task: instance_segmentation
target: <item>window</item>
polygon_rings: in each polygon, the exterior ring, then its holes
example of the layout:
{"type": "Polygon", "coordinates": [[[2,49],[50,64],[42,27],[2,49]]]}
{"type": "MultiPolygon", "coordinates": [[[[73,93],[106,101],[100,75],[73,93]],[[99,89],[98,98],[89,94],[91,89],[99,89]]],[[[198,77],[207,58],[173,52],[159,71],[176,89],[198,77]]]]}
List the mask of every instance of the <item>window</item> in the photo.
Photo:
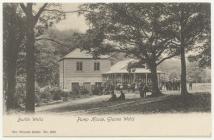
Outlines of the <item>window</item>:
{"type": "Polygon", "coordinates": [[[91,83],[89,82],[85,82],[83,83],[83,87],[86,91],[84,92],[87,93],[91,91],[91,83]]]}
{"type": "Polygon", "coordinates": [[[71,85],[72,93],[79,94],[80,86],[78,82],[75,82],[71,83],[71,85]]]}
{"type": "Polygon", "coordinates": [[[76,65],[76,70],[78,71],[82,71],[83,69],[83,67],[82,62],[77,62],[76,65]]]}
{"type": "Polygon", "coordinates": [[[100,63],[99,62],[95,62],[94,65],[94,71],[99,71],[100,69],[100,63]]]}
{"type": "Polygon", "coordinates": [[[99,82],[95,82],[96,87],[101,87],[101,84],[103,83],[99,82]]]}

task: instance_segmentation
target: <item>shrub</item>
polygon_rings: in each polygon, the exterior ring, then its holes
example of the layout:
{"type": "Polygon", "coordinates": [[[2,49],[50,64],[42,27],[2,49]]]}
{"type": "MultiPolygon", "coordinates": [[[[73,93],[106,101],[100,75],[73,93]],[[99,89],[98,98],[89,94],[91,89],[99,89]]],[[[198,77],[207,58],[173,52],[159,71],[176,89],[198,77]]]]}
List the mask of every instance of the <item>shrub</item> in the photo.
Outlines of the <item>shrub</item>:
{"type": "Polygon", "coordinates": [[[52,99],[55,100],[61,100],[62,94],[62,93],[61,89],[57,87],[52,87],[54,88],[51,88],[50,92],[52,96],[52,99]]]}
{"type": "Polygon", "coordinates": [[[40,98],[46,99],[47,100],[51,100],[51,95],[50,88],[45,88],[43,92],[40,92],[40,98]]]}
{"type": "Polygon", "coordinates": [[[68,98],[70,94],[70,92],[61,91],[61,96],[65,98],[68,98]]]}
{"type": "Polygon", "coordinates": [[[98,95],[100,91],[99,92],[99,88],[95,87],[94,87],[92,91],[94,95],[98,95]]]}
{"type": "Polygon", "coordinates": [[[89,94],[89,91],[87,89],[83,88],[80,89],[80,94],[86,95],[84,94],[89,94]]]}
{"type": "Polygon", "coordinates": [[[55,92],[54,94],[53,92],[53,98],[51,99],[56,100],[61,100],[61,96],[59,92],[55,92]]]}

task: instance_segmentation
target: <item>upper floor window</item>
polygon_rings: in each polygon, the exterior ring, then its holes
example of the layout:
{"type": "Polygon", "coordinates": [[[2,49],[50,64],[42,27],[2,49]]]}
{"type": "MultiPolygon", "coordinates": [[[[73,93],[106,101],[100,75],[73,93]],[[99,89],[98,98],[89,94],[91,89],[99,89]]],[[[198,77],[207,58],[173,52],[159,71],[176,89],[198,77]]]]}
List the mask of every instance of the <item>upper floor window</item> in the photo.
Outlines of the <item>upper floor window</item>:
{"type": "Polygon", "coordinates": [[[100,63],[99,62],[95,62],[94,65],[94,71],[99,71],[100,69],[100,63]]]}
{"type": "Polygon", "coordinates": [[[83,63],[81,62],[77,62],[76,65],[76,70],[78,71],[82,71],[83,69],[83,63]]]}

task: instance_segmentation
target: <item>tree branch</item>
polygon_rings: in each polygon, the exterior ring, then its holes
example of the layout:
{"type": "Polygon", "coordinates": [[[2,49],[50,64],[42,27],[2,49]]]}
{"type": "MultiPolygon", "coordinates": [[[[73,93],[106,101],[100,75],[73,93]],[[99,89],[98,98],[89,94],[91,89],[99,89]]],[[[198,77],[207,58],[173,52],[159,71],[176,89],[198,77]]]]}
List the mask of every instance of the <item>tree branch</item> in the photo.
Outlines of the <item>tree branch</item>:
{"type": "Polygon", "coordinates": [[[48,4],[49,3],[45,3],[39,10],[35,16],[34,19],[35,17],[35,22],[34,20],[35,24],[36,24],[40,16],[44,10],[45,8],[48,4]]]}
{"type": "Polygon", "coordinates": [[[157,66],[163,62],[164,61],[178,55],[177,53],[174,54],[169,56],[162,59],[158,62],[157,61],[157,66]]]}
{"type": "Polygon", "coordinates": [[[20,7],[21,7],[25,14],[27,14],[27,10],[25,5],[22,3],[20,3],[20,7]]]}
{"type": "Polygon", "coordinates": [[[45,10],[43,11],[52,12],[64,13],[66,13],[57,9],[43,9],[45,10]]]}
{"type": "Polygon", "coordinates": [[[91,13],[89,12],[93,12],[95,11],[83,10],[76,10],[72,11],[64,11],[64,13],[73,13],[86,12],[91,13]]]}
{"type": "Polygon", "coordinates": [[[61,46],[62,46],[71,47],[67,45],[62,43],[59,41],[57,41],[51,38],[42,37],[40,38],[36,38],[35,41],[45,40],[54,42],[55,43],[61,46]]]}
{"type": "Polygon", "coordinates": [[[159,48],[155,50],[159,50],[158,49],[160,50],[157,52],[155,57],[157,58],[160,57],[163,52],[167,49],[169,45],[172,41],[169,40],[171,39],[165,39],[165,40],[158,44],[157,46],[159,46],[159,48]],[[170,42],[169,43],[169,41],[170,41],[170,42]]]}

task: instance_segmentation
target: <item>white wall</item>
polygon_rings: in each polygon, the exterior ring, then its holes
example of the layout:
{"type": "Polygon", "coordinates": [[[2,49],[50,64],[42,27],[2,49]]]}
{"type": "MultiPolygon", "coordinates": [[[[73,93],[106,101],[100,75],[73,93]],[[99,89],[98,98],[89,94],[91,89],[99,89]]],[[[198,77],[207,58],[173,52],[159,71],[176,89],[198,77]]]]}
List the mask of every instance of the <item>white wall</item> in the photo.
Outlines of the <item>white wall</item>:
{"type": "Polygon", "coordinates": [[[71,83],[73,82],[77,82],[81,84],[84,82],[89,82],[92,84],[94,84],[96,82],[102,82],[102,73],[104,73],[110,70],[111,65],[109,60],[107,59],[100,59],[96,60],[90,59],[65,59],[63,60],[59,62],[60,76],[60,88],[63,89],[63,62],[64,60],[64,90],[71,90],[71,83]],[[79,60],[80,61],[83,63],[83,70],[81,71],[77,71],[76,68],[76,64],[79,60]],[[94,71],[94,62],[100,62],[100,71],[94,71]]]}

